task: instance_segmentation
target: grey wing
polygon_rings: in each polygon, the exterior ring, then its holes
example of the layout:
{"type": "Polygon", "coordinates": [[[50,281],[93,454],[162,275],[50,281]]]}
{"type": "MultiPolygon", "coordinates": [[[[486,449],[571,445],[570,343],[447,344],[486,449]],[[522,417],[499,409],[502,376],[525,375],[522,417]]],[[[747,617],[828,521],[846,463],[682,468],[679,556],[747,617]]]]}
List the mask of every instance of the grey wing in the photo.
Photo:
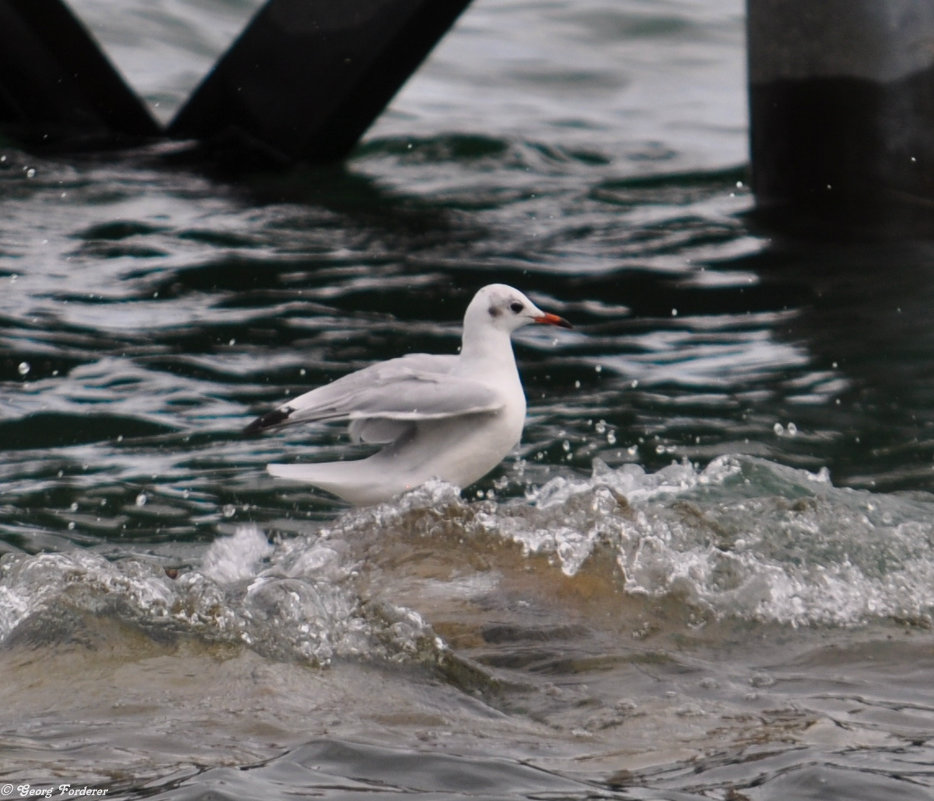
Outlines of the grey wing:
{"type": "Polygon", "coordinates": [[[375,364],[297,397],[254,421],[245,430],[248,434],[267,428],[302,422],[346,419],[351,421],[351,436],[367,442],[386,442],[395,439],[413,422],[477,413],[498,411],[504,405],[497,392],[481,382],[450,375],[457,357],[417,354],[375,364]]]}

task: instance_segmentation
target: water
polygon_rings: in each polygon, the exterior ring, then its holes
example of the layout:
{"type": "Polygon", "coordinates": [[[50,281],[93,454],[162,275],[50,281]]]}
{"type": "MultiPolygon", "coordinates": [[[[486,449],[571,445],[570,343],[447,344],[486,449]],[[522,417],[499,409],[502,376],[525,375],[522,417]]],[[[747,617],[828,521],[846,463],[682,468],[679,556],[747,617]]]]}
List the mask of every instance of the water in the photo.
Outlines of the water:
{"type": "MultiPolygon", "coordinates": [[[[756,222],[747,188],[742,9],[740,2],[477,2],[344,166],[253,177],[235,184],[164,163],[162,145],[104,158],[29,155],[6,143],[0,150],[0,287],[0,445],[0,779],[16,798],[65,783],[128,799],[351,797],[709,799],[896,799],[932,797],[934,551],[930,243],[837,231],[790,235],[756,222]],[[270,479],[262,469],[269,460],[334,458],[346,448],[341,428],[297,428],[254,440],[239,436],[243,424],[282,399],[375,360],[411,350],[454,351],[463,309],[476,287],[505,280],[576,324],[575,331],[522,331],[515,342],[529,398],[529,421],[518,453],[464,493],[433,484],[391,504],[356,511],[310,489],[270,479]]],[[[88,0],[78,6],[161,117],[169,118],[252,5],[129,3],[125,15],[88,0]]]]}

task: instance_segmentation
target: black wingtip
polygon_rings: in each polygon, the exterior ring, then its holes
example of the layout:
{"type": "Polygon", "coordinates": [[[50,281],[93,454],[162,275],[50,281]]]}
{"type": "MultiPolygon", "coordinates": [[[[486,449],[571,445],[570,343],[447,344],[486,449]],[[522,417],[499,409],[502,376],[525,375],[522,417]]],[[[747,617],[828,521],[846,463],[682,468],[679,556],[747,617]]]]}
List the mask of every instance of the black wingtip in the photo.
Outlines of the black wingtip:
{"type": "Polygon", "coordinates": [[[254,420],[244,428],[242,433],[245,435],[255,435],[260,433],[266,429],[281,425],[285,423],[294,410],[289,407],[280,407],[254,420]]]}

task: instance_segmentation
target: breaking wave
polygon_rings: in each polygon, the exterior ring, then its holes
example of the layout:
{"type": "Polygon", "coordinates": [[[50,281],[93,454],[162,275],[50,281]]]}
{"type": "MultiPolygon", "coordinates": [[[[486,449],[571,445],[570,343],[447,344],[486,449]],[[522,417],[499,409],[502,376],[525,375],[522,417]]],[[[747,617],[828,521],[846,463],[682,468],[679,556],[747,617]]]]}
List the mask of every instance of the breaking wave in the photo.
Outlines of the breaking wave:
{"type": "Polygon", "coordinates": [[[440,483],[423,487],[394,503],[346,512],[309,535],[283,538],[247,525],[207,546],[198,563],[170,569],[154,557],[134,556],[112,559],[92,551],[5,555],[0,562],[0,640],[41,637],[42,630],[74,614],[112,615],[148,630],[242,644],[275,659],[298,659],[322,666],[335,658],[436,658],[445,648],[420,614],[381,595],[366,579],[372,554],[386,544],[431,535],[435,547],[450,537],[481,554],[503,545],[520,549],[526,559],[541,556],[568,577],[591,570],[614,571],[626,596],[670,600],[715,617],[788,625],[851,626],[887,618],[929,626],[934,604],[934,500],[927,494],[880,494],[834,487],[826,473],[812,473],[749,457],[720,457],[702,469],[685,462],[649,474],[633,464],[613,470],[597,462],[591,477],[558,476],[520,499],[465,501],[454,488],[440,483]]]}

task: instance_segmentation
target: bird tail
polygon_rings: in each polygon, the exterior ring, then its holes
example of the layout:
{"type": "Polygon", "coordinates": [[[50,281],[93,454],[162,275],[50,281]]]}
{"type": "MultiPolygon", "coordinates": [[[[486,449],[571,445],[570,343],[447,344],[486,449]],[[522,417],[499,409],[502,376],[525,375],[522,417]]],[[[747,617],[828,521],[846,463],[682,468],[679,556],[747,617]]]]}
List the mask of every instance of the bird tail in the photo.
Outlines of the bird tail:
{"type": "Polygon", "coordinates": [[[267,465],[267,472],[275,477],[315,484],[333,475],[331,468],[341,463],[300,463],[294,464],[272,463],[267,465]]]}
{"type": "Polygon", "coordinates": [[[409,488],[405,483],[397,482],[395,486],[386,486],[387,479],[385,466],[379,469],[369,459],[336,462],[286,464],[278,463],[267,464],[267,472],[276,477],[309,484],[333,494],[355,505],[365,505],[380,502],[409,488]]]}

